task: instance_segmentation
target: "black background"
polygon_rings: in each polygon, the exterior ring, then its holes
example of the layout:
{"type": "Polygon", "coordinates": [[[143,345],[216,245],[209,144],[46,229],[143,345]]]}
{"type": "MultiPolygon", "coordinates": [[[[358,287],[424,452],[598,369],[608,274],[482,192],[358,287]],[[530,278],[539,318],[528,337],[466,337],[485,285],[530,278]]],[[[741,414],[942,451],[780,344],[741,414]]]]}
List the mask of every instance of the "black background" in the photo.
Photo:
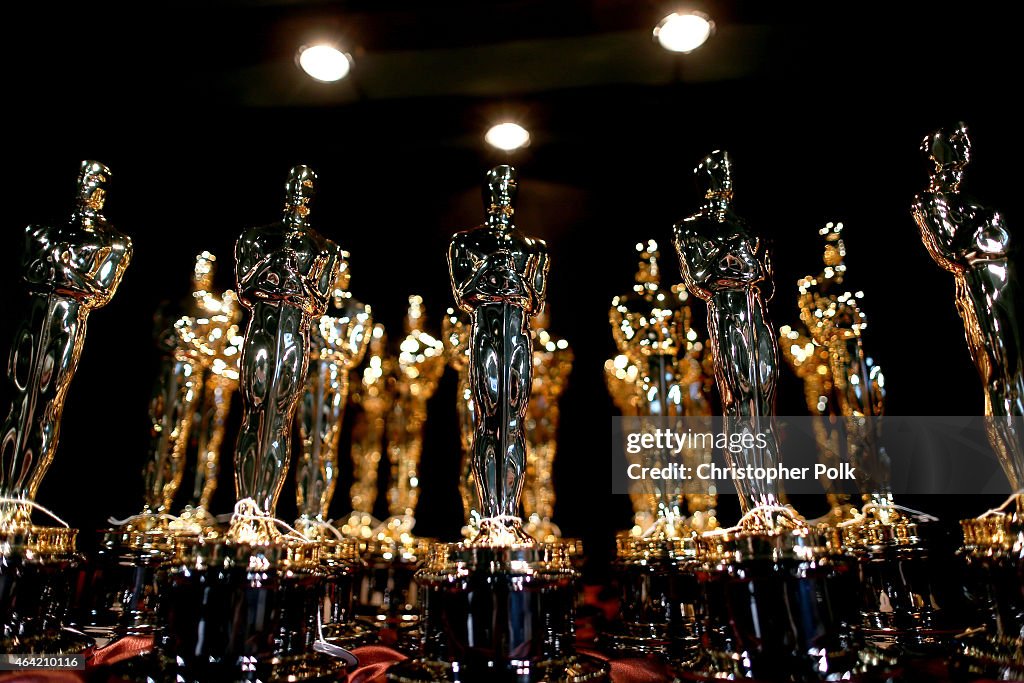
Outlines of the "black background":
{"type": "MultiPolygon", "coordinates": [[[[22,297],[17,250],[26,223],[63,220],[70,210],[79,159],[100,159],[114,170],[106,215],[135,242],[135,255],[114,301],[90,317],[87,342],[65,409],[60,445],[38,499],[82,529],[99,528],[108,515],[125,516],[141,509],[141,470],[147,450],[147,403],[159,360],[152,342],[153,313],[162,302],[187,296],[193,255],[206,248],[219,256],[218,286],[232,287],[232,243],[244,227],[277,219],[286,171],[295,163],[310,164],[322,179],[312,223],[351,253],[352,290],[398,338],[408,294],[423,294],[434,330],[451,299],[444,257],[451,234],[481,221],[479,182],[489,165],[509,161],[521,169],[519,227],[549,243],[551,330],[570,341],[577,360],[562,406],[556,518],[566,534],[585,538],[595,559],[608,558],[614,531],[630,524],[629,500],[610,493],[608,417],[614,410],[604,387],[601,364],[614,352],[607,321],[609,299],[631,287],[637,240],[659,239],[667,283],[678,281],[678,266],[669,245],[670,225],[699,204],[690,173],[697,159],[715,148],[727,148],[735,160],[737,209],[771,245],[777,291],[769,310],[775,325],[796,322],[795,279],[820,270],[819,226],[832,219],[845,222],[849,287],[865,290],[866,348],[886,370],[889,414],[966,415],[982,413],[982,393],[953,303],[953,279],[928,258],[909,213],[912,197],[925,186],[927,167],[917,148],[925,132],[966,120],[976,149],[965,188],[1003,211],[1014,230],[1020,182],[1019,109],[1006,103],[1020,70],[1018,23],[994,4],[899,3],[899,10],[856,3],[712,3],[704,6],[718,21],[718,34],[693,56],[669,56],[649,40],[661,4],[606,2],[393,3],[377,12],[366,3],[155,3],[146,15],[95,2],[71,11],[47,5],[12,10],[4,43],[6,126],[2,265],[3,358],[22,297]],[[337,87],[312,83],[290,62],[304,26],[344,26],[352,18],[348,41],[358,46],[353,75],[337,87]],[[531,147],[505,156],[489,152],[481,139],[488,125],[506,114],[519,119],[534,134],[531,147]],[[374,83],[373,54],[385,54],[402,64],[436,63],[438,83],[374,83]],[[523,63],[466,62],[456,47],[483,53],[522,40],[541,40],[548,57],[523,63]],[[644,79],[617,64],[658,64],[658,78],[644,79]],[[614,47],[595,55],[579,47],[611,33],[614,47]],[[532,80],[556,82],[550,87],[523,87],[532,80]],[[399,95],[373,96],[385,84],[399,95]]],[[[426,430],[418,533],[452,539],[461,522],[453,377],[449,370],[431,402],[426,430]]],[[[903,501],[953,519],[979,512],[995,501],[960,497],[932,497],[903,501]]],[[[783,368],[777,414],[805,414],[800,382],[783,368]]],[[[230,462],[225,463],[215,511],[231,509],[230,462]]],[[[823,500],[796,501],[808,517],[823,512],[823,500]]],[[[294,516],[291,487],[283,494],[278,516],[294,516]]],[[[735,498],[725,497],[722,517],[735,520],[735,498]]],[[[344,480],[332,511],[347,512],[344,480]]],[[[703,304],[697,304],[694,318],[702,330],[703,304]]]]}

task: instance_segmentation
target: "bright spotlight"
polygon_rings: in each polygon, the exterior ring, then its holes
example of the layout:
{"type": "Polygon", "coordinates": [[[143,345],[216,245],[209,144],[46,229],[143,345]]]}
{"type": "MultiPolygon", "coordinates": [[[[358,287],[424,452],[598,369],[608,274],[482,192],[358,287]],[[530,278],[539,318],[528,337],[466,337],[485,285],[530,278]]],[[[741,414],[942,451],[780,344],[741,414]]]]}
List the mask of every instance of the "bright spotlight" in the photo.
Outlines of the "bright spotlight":
{"type": "Polygon", "coordinates": [[[332,45],[320,44],[301,48],[298,55],[299,66],[311,77],[322,82],[336,82],[346,77],[351,68],[351,57],[332,45]]]}
{"type": "Polygon", "coordinates": [[[495,125],[488,130],[485,136],[486,142],[496,148],[507,151],[511,151],[526,146],[530,140],[530,136],[528,131],[517,123],[507,122],[495,125]]]}
{"type": "Polygon", "coordinates": [[[663,18],[655,28],[653,33],[654,37],[662,47],[672,52],[687,53],[692,51],[704,44],[714,30],[714,24],[707,15],[699,12],[686,12],[684,13],[673,13],[663,18]]]}

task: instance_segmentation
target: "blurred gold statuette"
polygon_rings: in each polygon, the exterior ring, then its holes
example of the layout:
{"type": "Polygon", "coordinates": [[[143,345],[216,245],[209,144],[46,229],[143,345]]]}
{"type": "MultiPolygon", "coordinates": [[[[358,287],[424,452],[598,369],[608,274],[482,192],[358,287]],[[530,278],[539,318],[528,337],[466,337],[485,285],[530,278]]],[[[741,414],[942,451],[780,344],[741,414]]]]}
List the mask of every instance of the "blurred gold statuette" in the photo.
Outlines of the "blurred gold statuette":
{"type": "Polygon", "coordinates": [[[196,306],[196,338],[205,367],[202,383],[202,394],[191,430],[195,434],[196,452],[195,471],[189,498],[177,521],[171,523],[186,528],[199,528],[204,534],[214,533],[216,521],[210,511],[212,497],[217,487],[221,454],[231,402],[238,385],[239,360],[243,340],[240,327],[243,311],[233,290],[228,290],[219,296],[211,290],[215,260],[212,254],[205,252],[196,258],[196,278],[205,278],[205,284],[194,291],[196,306]]]}
{"type": "MultiPolygon", "coordinates": [[[[640,373],[639,368],[624,354],[618,354],[614,358],[606,360],[604,366],[606,385],[616,407],[623,417],[634,417],[639,415],[639,404],[642,399],[639,383],[640,373]]],[[[630,496],[634,514],[634,525],[631,531],[631,535],[639,535],[654,524],[654,516],[647,504],[648,496],[642,491],[631,491],[630,496]]]]}
{"type": "Polygon", "coordinates": [[[348,398],[350,372],[362,361],[369,342],[372,323],[370,307],[355,300],[348,291],[350,279],[348,261],[342,260],[332,292],[331,309],[313,325],[311,336],[310,371],[296,417],[302,446],[296,469],[296,496],[299,515],[295,527],[308,538],[318,539],[327,537],[327,518],[337,481],[338,451],[344,411],[348,398]]]}
{"type": "MultiPolygon", "coordinates": [[[[606,367],[606,380],[616,402],[623,414],[664,418],[710,416],[710,407],[705,396],[707,383],[700,357],[703,348],[690,324],[691,315],[686,289],[678,287],[667,290],[661,289],[658,244],[653,240],[636,244],[639,261],[633,292],[613,298],[609,320],[620,355],[606,367]]],[[[636,526],[633,533],[653,537],[674,538],[689,534],[691,530],[685,512],[686,494],[675,490],[677,484],[660,480],[644,480],[644,489],[632,496],[636,526]]],[[[692,496],[693,522],[703,529],[715,526],[715,492],[709,489],[692,496]]],[[[682,454],[686,465],[693,467],[710,460],[711,452],[709,448],[690,448],[682,454]]],[[[667,452],[662,463],[644,463],[649,466],[667,465],[670,456],[667,452]]]]}
{"type": "Polygon", "coordinates": [[[388,506],[390,517],[385,523],[381,533],[384,538],[404,544],[412,542],[411,531],[415,523],[414,515],[419,498],[419,467],[422,453],[423,433],[427,415],[427,402],[434,392],[445,367],[443,343],[424,330],[423,300],[419,295],[409,296],[409,304],[406,320],[406,337],[400,342],[392,408],[386,422],[388,453],[391,469],[391,480],[388,492],[388,506]]]}
{"type": "Polygon", "coordinates": [[[831,452],[844,455],[859,474],[858,483],[873,515],[885,520],[899,518],[893,507],[889,481],[889,461],[880,443],[879,424],[871,419],[883,415],[885,398],[884,377],[880,368],[865,353],[862,337],[867,321],[860,304],[864,292],[841,291],[846,272],[844,243],[841,237],[843,223],[829,223],[819,231],[825,242],[823,271],[817,277],[807,276],[798,281],[800,316],[814,344],[827,351],[828,375],[832,388],[832,401],[838,414],[845,418],[847,433],[846,444],[830,443],[836,450],[824,452],[825,458],[831,452]]]}
{"type": "Polygon", "coordinates": [[[349,404],[357,412],[352,422],[351,458],[353,466],[353,482],[350,489],[352,513],[340,529],[345,535],[368,541],[379,524],[372,514],[377,497],[378,469],[383,450],[386,419],[392,408],[395,361],[387,354],[387,336],[383,324],[374,323],[368,334],[368,345],[363,363],[354,372],[349,404]]]}
{"type": "Polygon", "coordinates": [[[559,421],[559,402],[567,384],[573,363],[573,354],[566,340],[555,337],[547,329],[550,311],[546,309],[535,316],[532,321],[533,349],[533,374],[532,391],[526,420],[527,458],[523,498],[523,509],[526,520],[525,530],[531,537],[544,542],[551,542],[561,537],[561,531],[553,521],[555,498],[552,469],[556,453],[559,421]]]}
{"type": "Polygon", "coordinates": [[[456,371],[458,379],[456,397],[456,408],[458,419],[462,456],[460,468],[459,490],[464,512],[464,524],[461,535],[470,540],[479,532],[478,523],[480,513],[472,464],[473,441],[475,429],[475,410],[473,394],[469,379],[469,340],[471,328],[471,321],[465,313],[451,308],[446,310],[442,331],[442,339],[448,364],[456,371]]]}
{"type": "MultiPolygon", "coordinates": [[[[216,258],[207,251],[197,255],[193,272],[191,301],[187,312],[164,330],[158,330],[158,345],[165,355],[150,404],[151,444],[149,458],[143,471],[145,502],[143,512],[130,520],[128,526],[139,531],[173,528],[177,531],[198,533],[212,529],[214,521],[207,511],[209,498],[200,496],[200,506],[189,509],[188,516],[169,522],[172,503],[183,479],[190,436],[196,414],[200,415],[200,430],[217,429],[206,422],[204,399],[212,395],[215,399],[228,398],[233,388],[225,388],[221,376],[233,374],[237,379],[238,335],[236,297],[230,290],[219,296],[211,292],[216,258]]],[[[210,454],[210,438],[223,440],[223,430],[218,433],[201,432],[196,477],[211,494],[216,484],[216,472],[219,449],[210,454]]]]}

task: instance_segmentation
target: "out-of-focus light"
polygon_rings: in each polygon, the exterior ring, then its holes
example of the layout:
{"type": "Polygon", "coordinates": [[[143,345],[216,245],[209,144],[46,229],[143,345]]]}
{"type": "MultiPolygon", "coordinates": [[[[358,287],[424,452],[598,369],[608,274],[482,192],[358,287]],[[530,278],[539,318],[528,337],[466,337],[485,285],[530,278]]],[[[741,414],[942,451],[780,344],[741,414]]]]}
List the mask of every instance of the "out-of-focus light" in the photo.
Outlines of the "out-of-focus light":
{"type": "Polygon", "coordinates": [[[299,66],[311,77],[322,82],[336,82],[346,77],[351,69],[351,57],[332,45],[320,44],[301,48],[298,55],[299,66]]]}
{"type": "Polygon", "coordinates": [[[530,140],[529,132],[519,124],[511,122],[505,122],[493,126],[488,130],[485,136],[486,142],[496,148],[507,151],[511,151],[526,146],[530,140]]]}
{"type": "Polygon", "coordinates": [[[699,12],[686,12],[684,13],[673,13],[663,18],[655,28],[653,34],[661,46],[670,51],[684,53],[690,52],[698,48],[705,43],[713,31],[714,24],[707,15],[699,12]]]}

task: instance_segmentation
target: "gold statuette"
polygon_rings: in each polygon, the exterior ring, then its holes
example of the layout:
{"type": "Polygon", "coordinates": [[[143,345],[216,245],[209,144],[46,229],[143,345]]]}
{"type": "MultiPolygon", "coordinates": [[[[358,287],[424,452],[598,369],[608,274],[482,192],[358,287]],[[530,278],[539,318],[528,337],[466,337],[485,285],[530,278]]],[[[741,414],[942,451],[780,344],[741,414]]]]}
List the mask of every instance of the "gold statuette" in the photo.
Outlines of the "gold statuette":
{"type": "Polygon", "coordinates": [[[219,296],[211,290],[216,258],[207,251],[196,258],[196,277],[205,279],[205,283],[194,292],[196,307],[193,342],[199,346],[205,369],[202,384],[202,394],[191,430],[197,447],[194,478],[188,502],[181,513],[178,525],[211,533],[214,529],[216,521],[209,511],[212,497],[216,489],[220,465],[220,457],[231,400],[238,386],[239,361],[242,342],[240,327],[242,312],[235,293],[229,289],[219,296]]]}
{"type": "Polygon", "coordinates": [[[469,378],[469,342],[471,322],[467,315],[454,309],[448,308],[443,323],[442,335],[448,364],[456,371],[458,378],[456,401],[462,456],[460,467],[459,491],[463,505],[464,517],[463,536],[469,539],[473,538],[478,531],[478,522],[480,515],[472,463],[472,448],[475,429],[475,406],[469,378]]]}
{"type": "MultiPolygon", "coordinates": [[[[114,296],[132,256],[132,241],[108,223],[102,212],[111,171],[96,161],[83,161],[79,173],[77,207],[68,222],[57,226],[32,225],[26,228],[21,276],[29,291],[29,306],[16,332],[9,357],[7,377],[13,399],[0,430],[0,497],[32,502],[53,459],[57,446],[65,401],[83,349],[89,312],[107,304],[114,296]]],[[[31,529],[29,504],[0,503],[0,532],[15,532],[31,529]]]]}
{"type": "Polygon", "coordinates": [[[324,538],[326,519],[337,481],[338,449],[344,411],[348,396],[350,370],[362,361],[369,341],[369,331],[372,325],[370,308],[353,299],[348,291],[349,271],[347,262],[342,261],[332,294],[332,309],[313,326],[309,374],[297,417],[302,446],[296,469],[296,489],[297,507],[300,516],[295,525],[298,530],[309,538],[324,538]]]}
{"type": "Polygon", "coordinates": [[[423,329],[424,318],[422,297],[409,296],[409,307],[405,322],[407,335],[400,344],[392,409],[386,423],[389,460],[391,465],[391,481],[388,491],[388,505],[390,518],[386,523],[384,533],[389,539],[405,541],[415,522],[414,516],[419,494],[419,465],[422,453],[423,431],[427,415],[427,402],[434,392],[445,365],[443,344],[423,329]]]}
{"type": "MultiPolygon", "coordinates": [[[[954,275],[956,286],[956,305],[964,323],[969,350],[983,382],[989,441],[998,456],[1013,490],[1018,492],[1024,489],[1024,437],[1013,418],[1024,417],[1024,337],[1019,318],[1023,305],[1014,262],[1011,258],[1010,233],[1001,213],[976,202],[959,189],[971,155],[971,143],[966,126],[961,122],[953,131],[935,131],[923,140],[922,151],[933,164],[928,189],[915,198],[912,211],[926,249],[935,262],[954,275]]],[[[1023,494],[1018,501],[1024,512],[1023,494]]]]}
{"type": "Polygon", "coordinates": [[[391,391],[394,378],[394,361],[387,353],[387,336],[383,324],[375,323],[368,335],[368,346],[363,364],[354,374],[350,402],[357,412],[352,426],[351,458],[353,466],[353,482],[350,489],[352,512],[348,520],[342,527],[343,534],[365,540],[370,539],[377,524],[372,514],[377,496],[378,471],[383,449],[386,417],[390,413],[393,400],[391,391]]]}
{"type": "Polygon", "coordinates": [[[167,528],[166,520],[183,477],[189,434],[202,391],[205,360],[201,348],[202,341],[197,335],[198,318],[196,309],[201,295],[208,291],[212,283],[212,259],[205,253],[199,257],[193,272],[193,304],[188,312],[164,329],[158,329],[157,344],[163,355],[160,372],[155,383],[149,407],[150,427],[150,454],[143,470],[144,493],[145,497],[143,512],[131,520],[129,526],[134,529],[145,531],[158,527],[167,528]]]}
{"type": "Polygon", "coordinates": [[[847,419],[848,432],[846,444],[833,444],[836,450],[825,450],[824,455],[846,451],[846,456],[859,473],[859,484],[864,494],[865,501],[891,507],[892,499],[889,483],[889,463],[877,432],[878,423],[869,419],[883,414],[885,393],[883,372],[864,352],[862,337],[867,321],[859,302],[864,292],[839,291],[846,274],[845,246],[841,238],[843,223],[829,223],[818,232],[825,238],[824,269],[818,276],[806,276],[798,281],[800,317],[816,346],[826,350],[828,376],[836,411],[847,419]]]}
{"type": "MultiPolygon", "coordinates": [[[[613,402],[623,417],[632,417],[639,415],[639,404],[642,399],[639,389],[640,370],[625,354],[618,354],[614,358],[606,360],[604,366],[606,385],[613,402]]],[[[654,523],[654,516],[648,505],[648,497],[643,491],[631,491],[630,495],[634,516],[634,526],[630,531],[630,535],[639,536],[654,523]]]]}
{"type": "Polygon", "coordinates": [[[244,543],[267,543],[281,535],[271,520],[289,467],[293,419],[308,373],[312,321],[324,314],[342,255],[337,245],[316,233],[308,222],[309,202],[314,193],[315,173],[305,165],[292,168],[286,186],[286,202],[281,222],[244,231],[236,244],[236,272],[240,302],[251,310],[240,359],[240,391],[243,407],[243,417],[235,453],[235,487],[239,506],[252,512],[234,515],[228,535],[231,540],[244,543]]]}
{"type": "Polygon", "coordinates": [[[525,529],[531,537],[544,542],[551,542],[561,537],[561,531],[553,521],[555,497],[552,472],[556,452],[559,420],[559,401],[565,389],[573,363],[573,354],[566,340],[555,337],[546,329],[550,313],[546,310],[537,314],[532,321],[533,347],[533,377],[531,398],[526,419],[527,463],[523,497],[523,510],[527,521],[525,529]]]}
{"type": "MultiPolygon", "coordinates": [[[[701,377],[699,364],[694,368],[686,354],[687,336],[690,332],[690,310],[683,296],[685,290],[670,291],[661,289],[658,246],[654,240],[636,244],[640,259],[633,292],[615,297],[609,312],[609,320],[618,349],[638,370],[636,408],[638,416],[673,418],[687,415],[683,398],[690,384],[701,377]]],[[[678,488],[673,482],[644,480],[645,506],[655,528],[646,530],[648,536],[672,538],[689,533],[685,516],[685,494],[672,490],[678,488]]]]}

